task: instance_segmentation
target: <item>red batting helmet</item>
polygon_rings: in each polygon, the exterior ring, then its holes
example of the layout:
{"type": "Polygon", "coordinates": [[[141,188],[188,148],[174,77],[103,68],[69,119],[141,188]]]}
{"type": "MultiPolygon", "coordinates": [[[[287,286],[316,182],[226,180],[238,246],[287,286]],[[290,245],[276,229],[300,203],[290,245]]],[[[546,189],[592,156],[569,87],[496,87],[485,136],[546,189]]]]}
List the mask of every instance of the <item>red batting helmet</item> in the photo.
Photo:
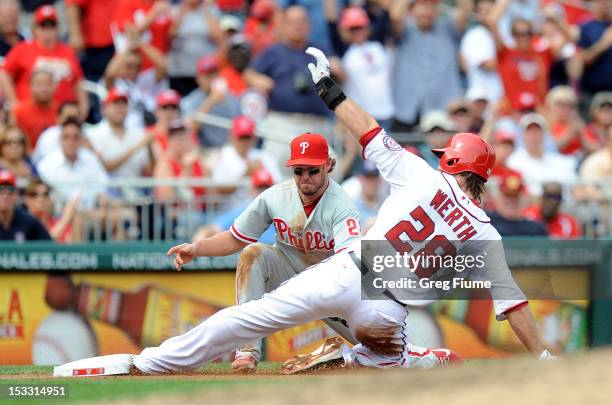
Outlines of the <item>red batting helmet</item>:
{"type": "Polygon", "coordinates": [[[432,149],[433,153],[440,157],[440,168],[443,172],[451,174],[456,174],[464,172],[473,172],[487,181],[492,172],[492,168],[495,162],[495,153],[493,147],[480,136],[470,133],[458,133],[450,139],[444,149],[432,149]]]}

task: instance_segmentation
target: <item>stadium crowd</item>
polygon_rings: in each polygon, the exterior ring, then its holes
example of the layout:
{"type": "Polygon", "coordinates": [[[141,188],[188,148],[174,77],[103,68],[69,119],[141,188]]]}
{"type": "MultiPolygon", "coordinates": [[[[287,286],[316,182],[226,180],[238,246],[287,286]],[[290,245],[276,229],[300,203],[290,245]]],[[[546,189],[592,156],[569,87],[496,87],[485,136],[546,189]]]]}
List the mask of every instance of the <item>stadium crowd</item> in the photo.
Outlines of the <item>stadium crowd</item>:
{"type": "Polygon", "coordinates": [[[198,228],[197,235],[226,230],[246,203],[268,187],[291,176],[285,167],[291,139],[304,132],[319,132],[329,139],[337,159],[333,177],[347,190],[361,213],[362,228],[367,230],[388,190],[375,167],[361,159],[359,146],[338,126],[316,93],[306,65],[313,60],[303,50],[314,45],[330,56],[332,72],[347,94],[373,115],[408,151],[419,155],[436,168],[439,162],[429,149],[443,146],[455,132],[476,132],[493,144],[498,155],[491,188],[482,204],[503,236],[546,236],[563,239],[610,236],[609,206],[612,193],[612,1],[608,0],[456,0],[253,0],[0,0],[0,205],[0,240],[52,239],[67,244],[93,239],[149,239],[164,235],[176,238],[191,238],[180,230],[198,228]],[[149,177],[151,182],[118,187],[117,180],[149,177]],[[126,225],[126,218],[136,218],[137,227],[126,225]]]}

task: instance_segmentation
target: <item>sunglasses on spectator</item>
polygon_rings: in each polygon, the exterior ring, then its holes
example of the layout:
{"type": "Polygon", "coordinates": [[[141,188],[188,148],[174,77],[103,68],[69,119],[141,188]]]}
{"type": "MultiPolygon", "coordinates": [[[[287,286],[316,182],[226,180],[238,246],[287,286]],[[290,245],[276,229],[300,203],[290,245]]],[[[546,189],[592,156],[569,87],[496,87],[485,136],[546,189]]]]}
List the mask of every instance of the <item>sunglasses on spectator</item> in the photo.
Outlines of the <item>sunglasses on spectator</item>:
{"type": "Polygon", "coordinates": [[[468,109],[461,107],[463,108],[458,108],[452,111],[451,110],[451,115],[463,114],[467,114],[469,113],[468,109]]]}
{"type": "Polygon", "coordinates": [[[357,32],[365,29],[367,27],[361,26],[356,26],[348,28],[349,32],[357,32]]]}
{"type": "Polygon", "coordinates": [[[45,20],[47,21],[42,21],[39,25],[44,28],[56,28],[58,23],[52,20],[45,20]]]}
{"type": "Polygon", "coordinates": [[[532,32],[530,31],[513,31],[512,34],[513,36],[522,37],[522,36],[526,37],[530,37],[532,36],[532,32]]]}
{"type": "Polygon", "coordinates": [[[0,192],[5,191],[5,190],[9,192],[10,193],[14,193],[16,190],[17,189],[13,186],[12,185],[0,184],[0,192]]]}
{"type": "Polygon", "coordinates": [[[561,194],[553,193],[543,193],[543,198],[550,200],[557,201],[557,202],[561,201],[562,197],[561,194]]]}
{"type": "Polygon", "coordinates": [[[178,105],[172,104],[168,104],[160,107],[161,109],[168,110],[176,110],[178,109],[178,105]]]}
{"type": "Polygon", "coordinates": [[[293,170],[293,174],[296,176],[301,177],[305,172],[308,173],[309,176],[313,176],[318,174],[321,170],[320,168],[315,168],[307,170],[305,170],[300,168],[296,168],[293,170]]]}
{"type": "Polygon", "coordinates": [[[41,197],[48,198],[50,195],[50,191],[47,190],[47,191],[41,193],[35,192],[30,192],[26,194],[26,196],[32,198],[41,197]]]}
{"type": "Polygon", "coordinates": [[[25,145],[25,141],[22,139],[7,139],[2,142],[2,145],[25,145]]]}

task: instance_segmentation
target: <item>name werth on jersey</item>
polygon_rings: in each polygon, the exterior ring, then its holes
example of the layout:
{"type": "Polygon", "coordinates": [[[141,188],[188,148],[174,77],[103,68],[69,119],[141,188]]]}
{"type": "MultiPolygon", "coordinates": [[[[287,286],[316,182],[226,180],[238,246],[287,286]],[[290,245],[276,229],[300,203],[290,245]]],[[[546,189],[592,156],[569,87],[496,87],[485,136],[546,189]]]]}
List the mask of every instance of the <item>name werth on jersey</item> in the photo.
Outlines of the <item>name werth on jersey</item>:
{"type": "Polygon", "coordinates": [[[334,239],[326,240],[324,234],[319,231],[309,231],[301,232],[298,234],[293,232],[287,223],[282,218],[274,218],[273,221],[278,237],[283,241],[303,251],[322,250],[334,250],[334,239]]]}
{"type": "Polygon", "coordinates": [[[462,209],[458,208],[453,200],[445,193],[439,189],[430,203],[430,204],[449,226],[453,227],[452,230],[456,235],[458,240],[465,242],[478,233],[474,228],[462,209]],[[447,213],[446,211],[453,207],[455,207],[454,209],[447,213]]]}

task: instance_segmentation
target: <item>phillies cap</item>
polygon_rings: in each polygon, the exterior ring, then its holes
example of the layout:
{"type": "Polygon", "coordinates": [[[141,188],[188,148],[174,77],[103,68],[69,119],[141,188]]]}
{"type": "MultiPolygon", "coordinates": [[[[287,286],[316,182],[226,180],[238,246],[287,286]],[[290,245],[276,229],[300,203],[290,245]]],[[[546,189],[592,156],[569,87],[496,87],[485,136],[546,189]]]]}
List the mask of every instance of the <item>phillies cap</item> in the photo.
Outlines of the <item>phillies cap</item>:
{"type": "Polygon", "coordinates": [[[344,29],[348,29],[360,27],[368,27],[370,23],[366,12],[362,7],[352,6],[354,7],[349,7],[343,10],[340,17],[340,27],[344,29]]]}
{"type": "Polygon", "coordinates": [[[56,11],[54,7],[50,5],[44,5],[39,7],[35,10],[34,19],[35,24],[38,25],[45,21],[50,21],[57,22],[58,20],[56,11]]]}
{"type": "Polygon", "coordinates": [[[255,137],[255,123],[251,119],[246,116],[237,116],[232,121],[231,133],[232,137],[238,138],[247,137],[255,137]]]}
{"type": "Polygon", "coordinates": [[[9,185],[15,187],[16,185],[16,180],[14,175],[9,171],[0,169],[0,185],[9,185]]]}
{"type": "Polygon", "coordinates": [[[275,184],[271,174],[265,169],[261,168],[261,169],[257,170],[251,175],[251,179],[252,187],[256,188],[263,187],[270,187],[275,184]]]}
{"type": "Polygon", "coordinates": [[[216,55],[212,54],[210,55],[206,55],[199,59],[197,63],[197,73],[209,74],[218,71],[220,67],[218,59],[216,55]]]}
{"type": "Polygon", "coordinates": [[[290,160],[287,161],[286,166],[295,166],[299,165],[314,166],[320,166],[327,162],[329,157],[328,144],[326,138],[320,134],[310,133],[305,133],[294,138],[291,143],[291,155],[290,160]]]}
{"type": "Polygon", "coordinates": [[[166,89],[168,90],[163,90],[158,94],[156,99],[157,107],[162,107],[168,105],[174,105],[179,106],[181,99],[180,95],[176,91],[171,89],[166,89]]]}
{"type": "Polygon", "coordinates": [[[112,88],[108,93],[105,99],[105,103],[112,103],[119,100],[123,100],[128,101],[128,93],[123,90],[115,88],[112,88]]]}

